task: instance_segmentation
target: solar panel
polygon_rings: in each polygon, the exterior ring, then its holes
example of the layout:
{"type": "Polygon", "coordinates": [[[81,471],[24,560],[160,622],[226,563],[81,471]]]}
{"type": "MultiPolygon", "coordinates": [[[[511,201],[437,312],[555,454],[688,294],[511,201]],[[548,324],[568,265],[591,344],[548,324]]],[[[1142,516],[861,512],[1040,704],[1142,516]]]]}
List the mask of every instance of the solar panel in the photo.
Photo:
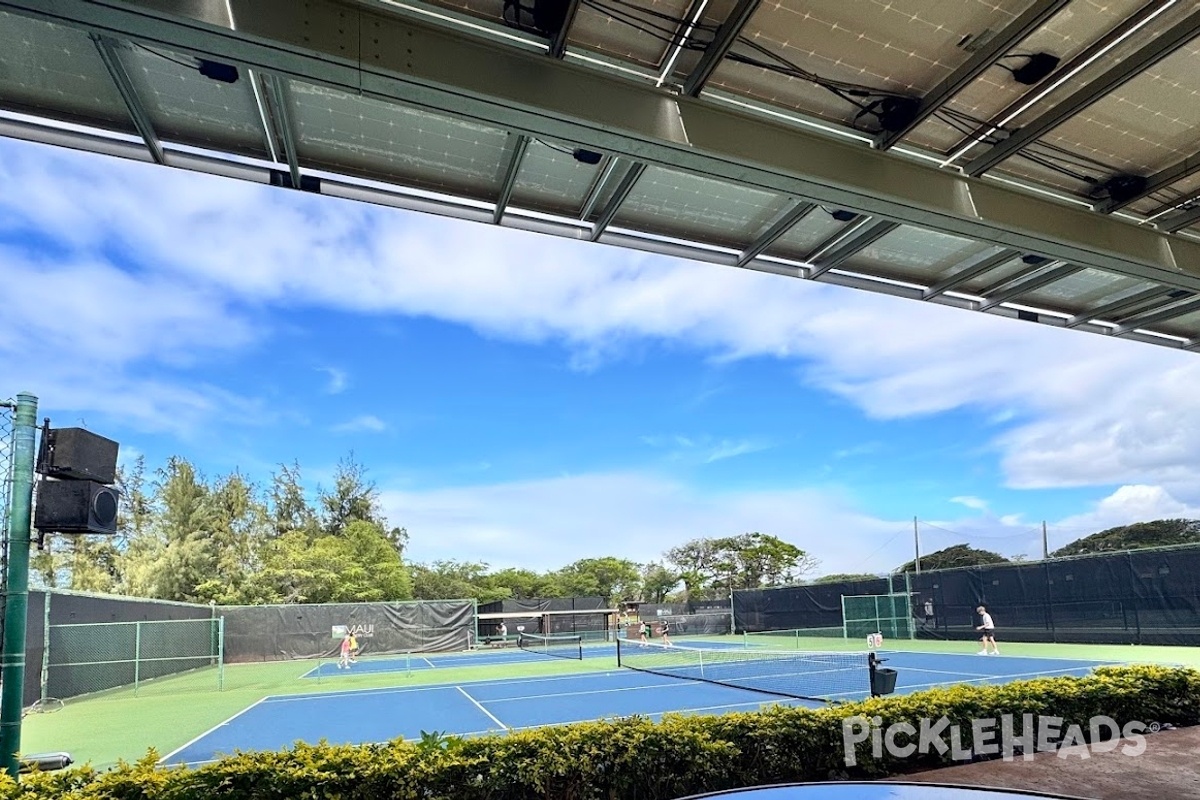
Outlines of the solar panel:
{"type": "MultiPolygon", "coordinates": [[[[0,118],[0,134],[143,158],[171,156],[187,167],[278,183],[309,175],[309,190],[462,216],[722,263],[746,266],[1014,316],[1019,306],[1075,315],[1079,328],[1112,335],[1112,328],[1088,317],[1169,290],[1200,292],[1200,215],[1200,101],[1200,41],[1178,35],[1196,21],[1196,3],[1182,0],[1033,0],[1017,5],[970,0],[948,15],[923,0],[817,0],[804,4],[734,0],[581,0],[565,31],[547,30],[534,2],[518,18],[503,0],[307,2],[301,10],[286,0],[240,0],[192,11],[213,16],[189,21],[132,0],[118,7],[63,0],[49,10],[35,0],[0,0],[0,108],[25,116],[0,118]],[[962,146],[1000,122],[1009,129],[1058,114],[1065,100],[1127,64],[1146,62],[1071,111],[1016,153],[1003,153],[968,182],[955,171],[989,152],[992,142],[962,146]],[[1028,85],[1016,81],[1011,69],[1039,51],[1059,58],[1058,71],[1028,85]],[[1121,172],[1158,181],[1123,202],[1109,201],[1100,183],[1121,172]],[[926,121],[905,126],[903,98],[930,98],[959,78],[940,106],[918,109],[926,121]],[[1041,256],[1062,267],[1046,280],[1020,256],[1041,256]],[[199,58],[238,68],[233,80],[214,80],[199,58]],[[994,62],[963,78],[963,70],[1002,40],[994,62]],[[899,139],[876,148],[886,118],[899,139]],[[1149,60],[1141,58],[1172,35],[1181,40],[1149,60]],[[1104,216],[1116,209],[1162,228],[1104,216]],[[62,130],[61,123],[85,126],[106,138],[62,130]],[[223,165],[247,156],[272,168],[245,165],[223,165]],[[993,303],[962,300],[986,290],[993,303]]],[[[1171,343],[1131,329],[1120,334],[1173,347],[1200,343],[1200,318],[1154,314],[1147,329],[1179,339],[1171,343]]]]}

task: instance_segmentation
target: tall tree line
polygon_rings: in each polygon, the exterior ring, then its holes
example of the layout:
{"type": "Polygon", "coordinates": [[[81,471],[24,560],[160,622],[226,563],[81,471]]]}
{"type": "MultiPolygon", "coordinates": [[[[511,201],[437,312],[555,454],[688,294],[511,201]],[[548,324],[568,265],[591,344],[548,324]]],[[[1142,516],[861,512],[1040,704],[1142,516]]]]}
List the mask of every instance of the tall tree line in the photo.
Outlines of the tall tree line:
{"type": "Polygon", "coordinates": [[[816,564],[806,552],[774,536],[755,532],[730,537],[698,538],[667,551],[658,562],[644,564],[610,556],[581,559],[556,570],[491,569],[488,564],[467,560],[405,563],[408,530],[390,524],[381,507],[378,489],[352,454],[339,463],[331,486],[319,487],[312,498],[304,488],[300,464],[282,465],[262,487],[238,472],[207,479],[185,458],[174,457],[151,473],[141,458],[119,472],[118,483],[122,496],[116,537],[53,537],[47,549],[36,554],[32,564],[35,586],[192,602],[227,604],[305,603],[474,598],[483,603],[506,599],[599,596],[610,602],[635,599],[650,602],[727,597],[731,589],[759,588],[793,582],[816,564]]]}

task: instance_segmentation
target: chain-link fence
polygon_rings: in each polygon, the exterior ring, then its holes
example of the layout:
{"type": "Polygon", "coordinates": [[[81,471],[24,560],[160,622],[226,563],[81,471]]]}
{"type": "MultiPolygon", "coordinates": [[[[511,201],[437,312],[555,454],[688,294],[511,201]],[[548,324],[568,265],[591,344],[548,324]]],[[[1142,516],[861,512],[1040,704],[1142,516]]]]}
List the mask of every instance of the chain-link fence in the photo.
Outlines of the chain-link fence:
{"type": "Polygon", "coordinates": [[[223,618],[214,619],[147,621],[49,625],[43,661],[42,700],[74,697],[117,688],[132,688],[135,695],[147,692],[189,691],[197,688],[222,689],[224,680],[224,631],[223,618]]]}
{"type": "Polygon", "coordinates": [[[876,595],[843,596],[843,620],[845,635],[847,639],[861,639],[871,634],[879,633],[890,639],[913,639],[911,599],[908,594],[876,595]]]}

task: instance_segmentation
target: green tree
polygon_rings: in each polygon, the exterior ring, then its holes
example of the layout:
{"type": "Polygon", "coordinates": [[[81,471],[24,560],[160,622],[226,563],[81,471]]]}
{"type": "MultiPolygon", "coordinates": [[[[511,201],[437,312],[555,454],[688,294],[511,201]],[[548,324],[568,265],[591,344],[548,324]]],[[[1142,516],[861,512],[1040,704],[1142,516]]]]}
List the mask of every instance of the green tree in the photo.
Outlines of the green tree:
{"type": "Polygon", "coordinates": [[[794,582],[816,566],[816,560],[805,551],[773,535],[752,532],[730,537],[696,539],[667,551],[667,561],[677,567],[690,599],[724,596],[732,589],[767,588],[794,582]]]}
{"type": "Polygon", "coordinates": [[[545,574],[526,569],[507,568],[485,576],[482,580],[484,584],[492,589],[501,590],[507,589],[510,593],[508,596],[519,599],[530,599],[560,597],[565,596],[565,590],[557,577],[552,574],[545,574]]]}
{"type": "MultiPolygon", "coordinates": [[[[927,555],[922,555],[920,559],[921,569],[926,570],[944,569],[994,564],[1009,563],[1009,559],[993,552],[973,548],[965,544],[958,544],[927,555]]],[[[915,572],[915,560],[907,563],[898,568],[897,572],[915,572]]]]}
{"type": "Polygon", "coordinates": [[[558,578],[567,596],[599,596],[609,603],[624,599],[632,599],[640,592],[642,575],[639,566],[632,561],[610,557],[580,559],[559,571],[558,578]]]}
{"type": "Polygon", "coordinates": [[[864,581],[871,580],[876,580],[880,577],[872,574],[854,573],[840,573],[822,576],[815,579],[811,582],[815,584],[834,583],[843,583],[864,581]]]}
{"type": "Polygon", "coordinates": [[[1051,553],[1051,557],[1060,557],[1158,547],[1192,544],[1200,542],[1200,520],[1178,519],[1165,519],[1110,528],[1075,541],[1051,553]]]}
{"type": "Polygon", "coordinates": [[[358,520],[375,524],[382,530],[390,530],[379,506],[379,493],[375,484],[367,479],[365,467],[355,461],[353,453],[339,462],[332,489],[318,491],[323,527],[326,534],[341,535],[350,523],[358,520]]]}
{"type": "Polygon", "coordinates": [[[302,485],[300,467],[298,463],[294,463],[290,466],[281,464],[279,472],[273,474],[270,492],[270,515],[275,536],[280,536],[292,531],[300,531],[314,539],[320,532],[320,523],[316,513],[307,499],[302,485]]]}
{"type": "Polygon", "coordinates": [[[644,565],[642,573],[641,599],[653,603],[661,603],[665,601],[667,596],[680,582],[680,574],[670,570],[660,563],[644,565]]]}
{"type": "Polygon", "coordinates": [[[216,575],[217,550],[212,538],[217,516],[210,490],[187,460],[173,456],[159,472],[155,495],[155,504],[158,509],[155,519],[156,533],[145,538],[128,564],[130,582],[139,595],[179,601],[197,601],[207,599],[196,594],[196,588],[216,575]]]}
{"type": "Polygon", "coordinates": [[[413,596],[418,599],[462,599],[473,598],[483,604],[512,597],[510,588],[489,585],[488,565],[480,562],[461,562],[454,560],[443,560],[425,564],[414,564],[411,568],[413,596]]]}

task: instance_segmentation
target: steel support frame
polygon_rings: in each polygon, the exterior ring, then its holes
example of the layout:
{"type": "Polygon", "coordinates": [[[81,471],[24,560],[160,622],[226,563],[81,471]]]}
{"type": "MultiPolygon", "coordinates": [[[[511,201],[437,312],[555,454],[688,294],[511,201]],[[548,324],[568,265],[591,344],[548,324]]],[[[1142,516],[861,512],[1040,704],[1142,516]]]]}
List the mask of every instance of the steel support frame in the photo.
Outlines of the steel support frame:
{"type": "Polygon", "coordinates": [[[927,288],[922,295],[922,300],[931,300],[1003,265],[1009,263],[1022,255],[1021,251],[1010,249],[1006,249],[977,263],[965,268],[927,288]]]}
{"type": "Polygon", "coordinates": [[[510,200],[523,159],[531,141],[528,136],[517,134],[513,152],[509,160],[493,214],[493,222],[497,224],[501,222],[510,200]]]}
{"type": "Polygon", "coordinates": [[[1200,292],[1200,244],[991,182],[981,181],[864,147],[600,73],[592,69],[440,29],[422,21],[367,9],[350,9],[331,0],[308,0],[301,9],[289,0],[229,0],[237,30],[155,10],[148,0],[0,0],[0,8],[77,28],[289,76],[530,135],[575,142],[612,155],[894,220],[898,222],[1200,292]]]}
{"type": "Polygon", "coordinates": [[[1064,327],[1074,328],[1135,310],[1144,310],[1142,307],[1161,299],[1169,298],[1173,291],[1164,287],[1154,287],[1075,315],[1065,323],[1064,327]]]}
{"type": "Polygon", "coordinates": [[[792,227],[816,208],[815,204],[805,201],[796,201],[781,215],[752,243],[739,255],[736,266],[743,267],[763,253],[775,242],[789,231],[792,227]]]}
{"type": "Polygon", "coordinates": [[[963,169],[967,175],[978,176],[1033,143],[1058,126],[1170,55],[1200,34],[1200,11],[1196,11],[1097,77],[1038,117],[1023,125],[1010,136],[969,162],[963,169]]]}
{"type": "Polygon", "coordinates": [[[816,280],[830,270],[838,267],[867,247],[898,228],[899,224],[891,221],[867,218],[852,226],[852,230],[846,232],[828,246],[817,252],[810,259],[812,266],[808,277],[816,280]]]}
{"type": "Polygon", "coordinates": [[[1094,206],[1095,210],[1101,213],[1110,213],[1123,208],[1137,201],[1147,197],[1195,174],[1200,171],[1200,151],[1148,177],[1146,184],[1141,190],[1134,194],[1120,200],[1107,200],[1094,206]]]}
{"type": "Polygon", "coordinates": [[[1037,0],[1019,16],[988,40],[965,62],[958,67],[932,90],[923,96],[914,119],[898,130],[881,132],[876,138],[875,147],[882,150],[892,146],[901,140],[993,65],[1074,0],[1037,0]]]}
{"type": "Polygon", "coordinates": [[[302,185],[296,134],[288,102],[286,81],[278,75],[266,74],[264,78],[268,100],[277,129],[277,134],[289,172],[291,188],[300,189],[302,185]]]}
{"type": "Polygon", "coordinates": [[[683,84],[683,94],[697,98],[703,90],[704,86],[737,39],[746,24],[761,4],[761,0],[738,0],[737,4],[730,12],[724,23],[720,26],[698,62],[683,84]]]}
{"type": "Polygon", "coordinates": [[[986,311],[1003,303],[1010,302],[1024,295],[1076,273],[1084,269],[1076,265],[1060,264],[1056,265],[1044,265],[1030,274],[1012,278],[1006,282],[1004,287],[994,292],[990,291],[983,293],[986,299],[980,305],[979,310],[986,311]]]}
{"type": "Polygon", "coordinates": [[[1147,329],[1147,326],[1153,325],[1195,312],[1200,311],[1200,298],[1180,303],[1175,303],[1163,308],[1142,313],[1122,322],[1113,333],[1117,336],[1122,336],[1140,329],[1147,329]]]}
{"type": "Polygon", "coordinates": [[[117,52],[118,43],[108,36],[92,34],[92,39],[106,68],[126,107],[135,128],[141,137],[154,162],[159,165],[166,165],[165,154],[151,120],[117,52]]]}

